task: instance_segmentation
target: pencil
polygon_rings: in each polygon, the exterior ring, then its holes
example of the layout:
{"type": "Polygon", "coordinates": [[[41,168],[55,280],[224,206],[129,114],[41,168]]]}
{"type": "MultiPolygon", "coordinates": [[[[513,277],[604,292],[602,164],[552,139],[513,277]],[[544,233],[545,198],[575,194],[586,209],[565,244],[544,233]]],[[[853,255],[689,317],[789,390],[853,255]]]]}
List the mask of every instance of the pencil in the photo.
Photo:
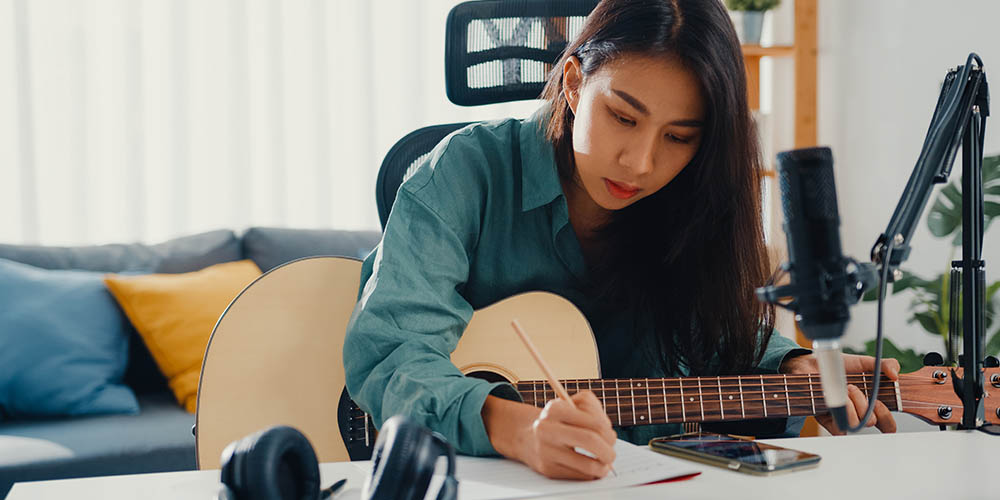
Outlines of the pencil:
{"type": "MultiPolygon", "coordinates": [[[[526,334],[517,320],[513,319],[511,323],[512,327],[525,345],[547,378],[550,385],[553,389],[558,397],[564,400],[573,408],[577,408],[575,404],[564,387],[554,375],[552,371],[534,345],[526,334]]],[[[575,446],[574,451],[596,460],[595,455],[587,450],[575,446]]],[[[617,477],[617,473],[612,465],[611,472],[617,477]]]]}

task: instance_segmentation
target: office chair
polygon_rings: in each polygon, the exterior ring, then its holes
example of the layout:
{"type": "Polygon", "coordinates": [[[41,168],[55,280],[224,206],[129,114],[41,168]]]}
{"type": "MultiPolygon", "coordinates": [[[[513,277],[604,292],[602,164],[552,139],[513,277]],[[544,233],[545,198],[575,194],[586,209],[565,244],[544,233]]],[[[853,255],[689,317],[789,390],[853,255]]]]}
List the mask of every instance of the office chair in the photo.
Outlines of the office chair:
{"type": "MultiPolygon", "coordinates": [[[[598,0],[477,0],[460,3],[451,9],[446,24],[445,68],[446,93],[450,101],[460,106],[469,106],[535,99],[541,94],[550,70],[572,38],[580,31],[587,16],[597,4],[598,0]]],[[[382,163],[377,177],[376,200],[381,224],[384,229],[398,189],[444,137],[472,122],[465,122],[424,127],[406,135],[391,148],[382,163]]]]}

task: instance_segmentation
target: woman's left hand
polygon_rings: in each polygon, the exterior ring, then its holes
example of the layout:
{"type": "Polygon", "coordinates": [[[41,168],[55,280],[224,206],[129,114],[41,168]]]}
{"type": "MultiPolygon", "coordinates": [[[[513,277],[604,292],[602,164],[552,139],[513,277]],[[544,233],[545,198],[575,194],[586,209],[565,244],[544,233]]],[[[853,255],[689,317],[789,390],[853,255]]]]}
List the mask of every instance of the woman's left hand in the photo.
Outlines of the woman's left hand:
{"type": "MultiPolygon", "coordinates": [[[[848,384],[848,395],[847,414],[850,426],[856,426],[867,409],[868,399],[865,395],[857,386],[848,384]]],[[[793,374],[819,373],[816,357],[810,354],[798,356],[785,360],[779,369],[780,373],[793,374]]],[[[876,426],[882,433],[893,433],[896,429],[896,423],[890,411],[881,401],[876,400],[873,414],[866,424],[867,427],[876,426]]],[[[873,373],[875,366],[875,358],[870,356],[843,354],[846,373],[873,373]]],[[[898,361],[894,359],[882,359],[881,371],[891,380],[898,380],[900,368],[898,361]]],[[[844,434],[834,423],[831,415],[816,415],[816,420],[835,436],[844,434]]]]}

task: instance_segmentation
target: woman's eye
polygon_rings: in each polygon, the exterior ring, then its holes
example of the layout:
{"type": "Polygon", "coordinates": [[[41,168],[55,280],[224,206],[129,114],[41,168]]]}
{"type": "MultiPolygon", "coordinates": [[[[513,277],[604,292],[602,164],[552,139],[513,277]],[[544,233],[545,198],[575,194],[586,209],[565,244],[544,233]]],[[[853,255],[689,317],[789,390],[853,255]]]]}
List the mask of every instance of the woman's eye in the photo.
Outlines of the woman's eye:
{"type": "Polygon", "coordinates": [[[616,113],[612,113],[616,120],[621,123],[621,124],[630,126],[635,125],[635,121],[632,120],[624,117],[616,113]]]}
{"type": "Polygon", "coordinates": [[[686,144],[690,142],[690,138],[682,138],[673,134],[667,134],[667,138],[672,141],[676,143],[682,144],[686,144]]]}

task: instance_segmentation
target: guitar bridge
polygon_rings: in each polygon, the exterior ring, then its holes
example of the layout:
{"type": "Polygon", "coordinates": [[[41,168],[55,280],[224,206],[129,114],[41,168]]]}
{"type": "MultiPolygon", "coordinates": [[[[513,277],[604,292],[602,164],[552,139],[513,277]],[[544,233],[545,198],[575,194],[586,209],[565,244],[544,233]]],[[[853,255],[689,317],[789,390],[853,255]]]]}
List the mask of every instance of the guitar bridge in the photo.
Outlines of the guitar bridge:
{"type": "Polygon", "coordinates": [[[350,397],[345,387],[342,392],[338,406],[337,417],[338,427],[349,456],[352,461],[371,459],[375,443],[376,431],[371,417],[361,409],[350,397]]]}

